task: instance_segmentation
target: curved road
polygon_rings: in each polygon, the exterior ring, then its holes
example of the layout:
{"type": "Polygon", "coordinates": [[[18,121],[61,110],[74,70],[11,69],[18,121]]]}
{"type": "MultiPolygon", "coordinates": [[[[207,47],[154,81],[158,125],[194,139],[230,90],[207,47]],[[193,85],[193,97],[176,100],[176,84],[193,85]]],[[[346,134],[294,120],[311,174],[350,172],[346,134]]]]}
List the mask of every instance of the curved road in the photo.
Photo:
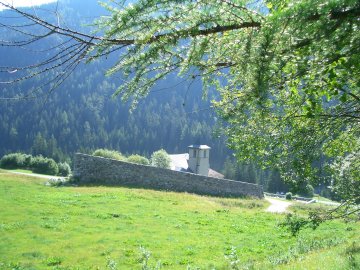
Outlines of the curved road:
{"type": "Polygon", "coordinates": [[[58,176],[44,175],[42,174],[28,173],[21,172],[11,171],[6,170],[6,172],[16,174],[24,175],[28,176],[41,178],[48,179],[54,179],[52,178],[60,179],[64,179],[65,177],[58,176]]]}
{"type": "Polygon", "coordinates": [[[282,213],[287,212],[287,208],[293,203],[290,202],[278,200],[266,197],[265,200],[269,201],[271,204],[266,210],[267,212],[278,213],[282,213]]]}

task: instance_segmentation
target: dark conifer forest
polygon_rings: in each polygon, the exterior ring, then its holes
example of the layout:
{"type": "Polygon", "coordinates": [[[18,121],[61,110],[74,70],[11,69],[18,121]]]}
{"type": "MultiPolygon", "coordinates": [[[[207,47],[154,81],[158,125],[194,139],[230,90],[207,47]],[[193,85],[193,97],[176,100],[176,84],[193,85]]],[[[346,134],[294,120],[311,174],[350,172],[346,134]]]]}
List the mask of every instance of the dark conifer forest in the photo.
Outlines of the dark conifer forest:
{"type": "MultiPolygon", "coordinates": [[[[211,105],[211,100],[217,99],[216,92],[203,93],[200,78],[190,80],[172,75],[163,80],[153,89],[147,97],[141,100],[135,109],[131,110],[131,101],[123,103],[120,96],[112,96],[123,79],[118,76],[105,76],[106,70],[117,61],[115,53],[111,58],[87,64],[81,63],[63,83],[54,89],[52,84],[47,84],[47,75],[39,75],[36,83],[27,80],[14,84],[0,84],[0,156],[13,152],[20,152],[49,157],[58,162],[71,162],[75,152],[92,153],[95,149],[104,148],[116,150],[126,155],[139,154],[149,157],[153,151],[163,148],[169,153],[185,153],[189,144],[206,144],[211,146],[210,163],[211,167],[224,173],[226,177],[237,180],[262,184],[267,190],[268,182],[274,182],[276,186],[271,188],[272,191],[287,190],[277,174],[260,170],[252,165],[240,165],[235,162],[231,152],[226,145],[226,138],[219,133],[217,126],[218,118],[211,105]],[[24,95],[36,98],[16,98],[24,95]]],[[[84,27],[106,12],[96,1],[87,1],[86,9],[82,8],[80,0],[61,1],[58,8],[62,24],[83,31],[90,31],[92,27],[84,27]]],[[[29,57],[38,57],[39,61],[46,56],[46,51],[42,50],[45,45],[40,42],[32,43],[31,52],[17,48],[0,47],[0,56],[1,66],[25,65],[30,63],[29,57]]],[[[7,72],[0,73],[1,81],[8,81],[12,79],[12,69],[7,72]]],[[[13,35],[16,40],[16,32],[0,28],[1,35],[13,35]]],[[[15,20],[11,16],[7,17],[7,11],[1,11],[1,20],[15,20]]],[[[53,5],[46,5],[44,9],[54,9],[53,5]]],[[[52,16],[51,13],[44,12],[44,16],[52,16]]],[[[55,42],[55,40],[48,40],[46,42],[55,42]]]]}
{"type": "MultiPolygon", "coordinates": [[[[182,153],[187,151],[187,146],[196,143],[212,145],[212,163],[215,168],[220,169],[226,157],[229,153],[222,137],[216,136],[214,127],[216,114],[211,110],[210,95],[206,100],[202,98],[202,92],[200,80],[191,82],[174,76],[168,78],[156,87],[148,97],[141,101],[134,110],[130,111],[130,104],[121,102],[121,96],[112,96],[118,86],[121,82],[121,78],[104,76],[105,72],[116,59],[116,54],[113,58],[106,61],[80,65],[63,84],[49,92],[50,86],[45,86],[40,89],[26,81],[16,84],[1,84],[1,98],[15,97],[27,93],[34,93],[38,97],[33,99],[5,100],[0,101],[0,154],[17,151],[27,152],[48,156],[60,161],[69,160],[75,151],[90,152],[97,148],[105,148],[114,149],[126,154],[137,153],[148,156],[154,151],[163,148],[169,153],[182,153]]],[[[63,21],[75,27],[90,21],[104,11],[95,1],[89,1],[86,11],[80,8],[80,0],[61,4],[63,21]]],[[[27,64],[28,52],[6,47],[1,49],[1,66],[7,66],[11,67],[14,62],[27,64]]],[[[3,82],[11,79],[12,74],[10,72],[1,74],[3,82]]],[[[33,49],[41,51],[41,44],[34,42],[33,49]]],[[[38,79],[46,82],[45,75],[38,79]]],[[[2,30],[3,34],[15,34],[2,30]]],[[[37,53],[40,60],[43,53],[37,53]]]]}

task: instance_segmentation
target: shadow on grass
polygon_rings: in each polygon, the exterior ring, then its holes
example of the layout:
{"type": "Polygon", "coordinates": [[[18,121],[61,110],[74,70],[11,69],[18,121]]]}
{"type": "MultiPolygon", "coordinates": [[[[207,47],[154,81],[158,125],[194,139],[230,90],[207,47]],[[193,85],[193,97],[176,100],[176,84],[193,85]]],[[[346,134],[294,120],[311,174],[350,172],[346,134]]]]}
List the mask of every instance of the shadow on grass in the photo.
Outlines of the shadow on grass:
{"type": "MultiPolygon", "coordinates": [[[[169,192],[182,193],[207,197],[215,199],[217,198],[222,199],[220,198],[233,199],[238,199],[255,201],[258,203],[252,203],[248,208],[256,208],[263,207],[266,203],[264,199],[261,199],[247,195],[238,196],[234,196],[227,194],[211,194],[203,192],[200,190],[187,191],[186,188],[182,189],[177,189],[173,188],[169,189],[163,188],[156,188],[145,185],[147,184],[142,185],[127,183],[110,183],[102,182],[80,183],[75,177],[71,177],[68,181],[62,183],[57,186],[78,187],[117,187],[126,188],[134,190],[139,189],[155,191],[169,192]]],[[[225,202],[220,203],[225,205],[222,206],[233,206],[237,203],[225,202]]]]}

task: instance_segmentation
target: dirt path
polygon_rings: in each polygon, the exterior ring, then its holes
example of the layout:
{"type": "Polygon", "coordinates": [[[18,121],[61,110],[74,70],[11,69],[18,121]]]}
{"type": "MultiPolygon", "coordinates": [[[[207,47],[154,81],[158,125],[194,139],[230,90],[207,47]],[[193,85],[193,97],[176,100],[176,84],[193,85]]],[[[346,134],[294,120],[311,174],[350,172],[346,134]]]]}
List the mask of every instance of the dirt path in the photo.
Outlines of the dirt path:
{"type": "Polygon", "coordinates": [[[35,177],[47,179],[57,178],[56,179],[60,178],[63,179],[64,177],[55,176],[47,175],[38,174],[32,173],[16,172],[14,171],[5,171],[9,173],[10,173],[23,175],[35,177]]]}
{"type": "Polygon", "coordinates": [[[266,209],[267,212],[278,213],[282,213],[286,212],[288,207],[292,204],[291,202],[283,201],[275,199],[269,198],[264,198],[272,204],[266,209]]]}

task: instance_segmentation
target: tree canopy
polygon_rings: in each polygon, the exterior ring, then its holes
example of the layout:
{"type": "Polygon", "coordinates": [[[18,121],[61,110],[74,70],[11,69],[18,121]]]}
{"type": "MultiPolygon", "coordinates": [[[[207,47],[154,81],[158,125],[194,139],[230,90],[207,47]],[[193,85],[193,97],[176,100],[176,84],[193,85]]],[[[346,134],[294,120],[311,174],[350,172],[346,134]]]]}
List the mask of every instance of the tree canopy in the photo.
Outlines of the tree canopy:
{"type": "MultiPolygon", "coordinates": [[[[47,22],[35,15],[10,7],[16,12],[39,26],[43,32],[38,35],[30,34],[23,30],[29,39],[2,43],[8,46],[24,46],[50,36],[62,36],[64,44],[60,51],[43,63],[28,67],[25,74],[8,83],[30,78],[58,67],[64,70],[54,78],[59,81],[81,61],[90,61],[113,54],[119,55],[118,62],[108,70],[108,75],[120,73],[124,79],[115,92],[115,96],[121,94],[124,100],[132,100],[135,106],[139,99],[147,95],[156,82],[173,72],[190,79],[202,78],[205,96],[207,89],[214,87],[220,92],[220,98],[212,103],[223,120],[223,129],[228,138],[228,144],[235,152],[238,160],[252,160],[264,167],[275,167],[287,181],[293,185],[295,191],[310,183],[330,185],[349,205],[358,205],[360,198],[359,158],[360,152],[360,28],[360,3],[356,0],[277,0],[258,1],[237,0],[140,0],[133,3],[126,1],[112,1],[102,4],[110,13],[98,19],[94,24],[98,29],[96,34],[85,34],[47,22]]],[[[3,71],[19,71],[20,67],[2,67],[3,71]]]]}
{"type": "Polygon", "coordinates": [[[163,149],[161,149],[159,150],[154,152],[151,156],[151,165],[157,167],[168,169],[170,169],[171,163],[171,159],[167,152],[163,149]]]}

